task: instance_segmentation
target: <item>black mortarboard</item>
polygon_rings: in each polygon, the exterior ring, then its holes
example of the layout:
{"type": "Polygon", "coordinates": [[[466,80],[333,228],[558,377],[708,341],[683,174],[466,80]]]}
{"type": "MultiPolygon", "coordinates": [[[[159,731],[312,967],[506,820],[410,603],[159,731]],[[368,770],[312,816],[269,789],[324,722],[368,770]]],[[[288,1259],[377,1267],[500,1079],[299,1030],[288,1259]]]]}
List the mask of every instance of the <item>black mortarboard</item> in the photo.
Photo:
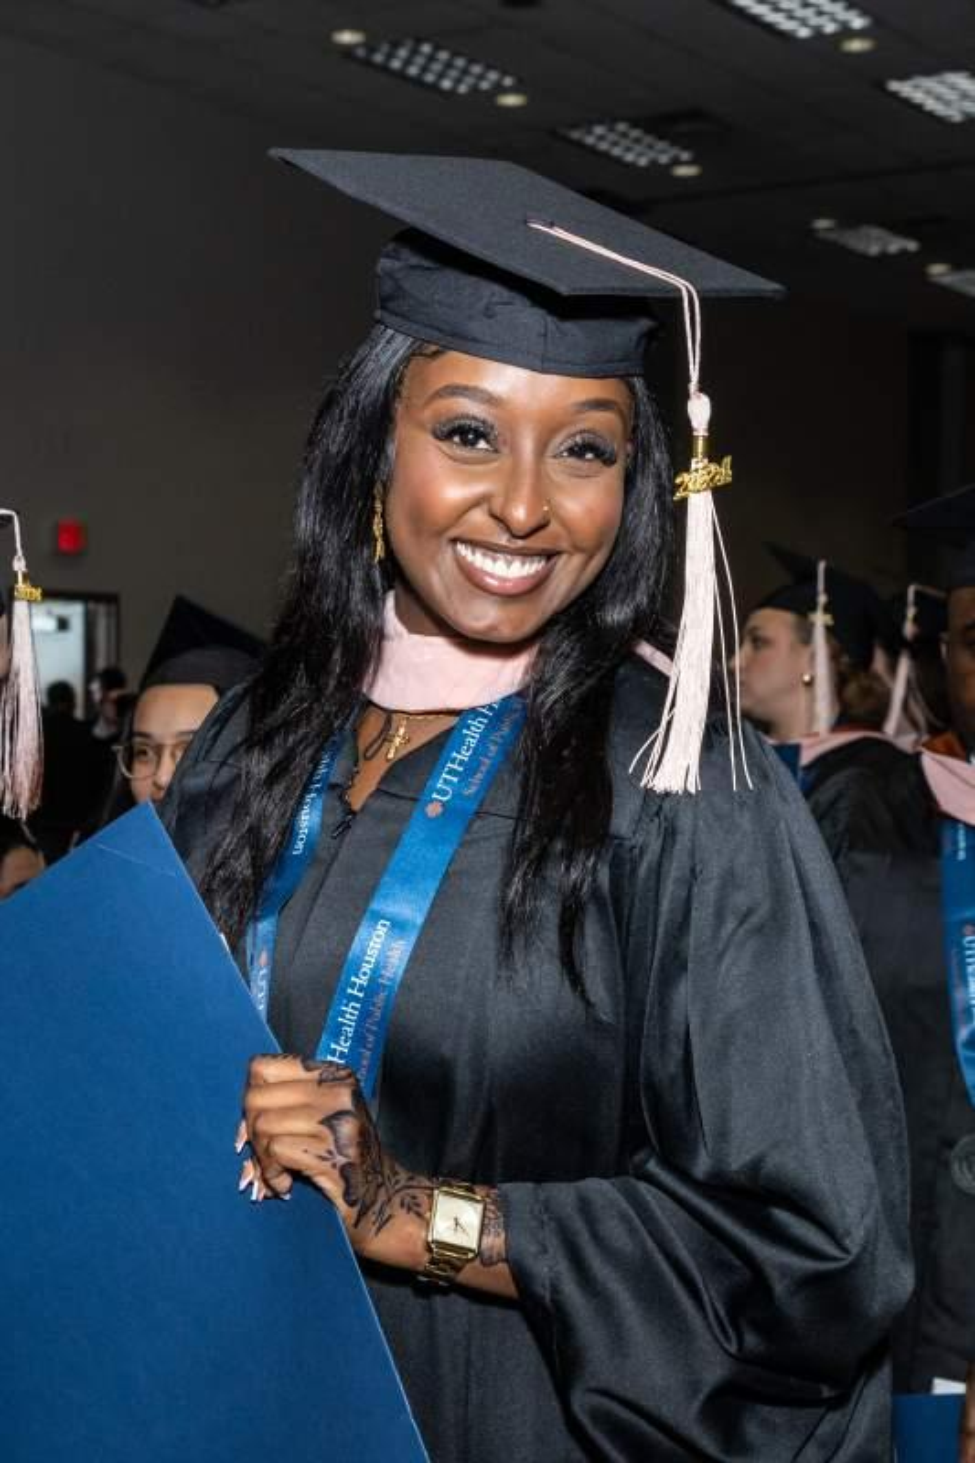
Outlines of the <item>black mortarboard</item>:
{"type": "Polygon", "coordinates": [[[937,540],[944,556],[941,586],[948,591],[975,586],[975,485],[969,485],[949,494],[919,504],[893,521],[910,532],[929,535],[937,540]]]}
{"type": "Polygon", "coordinates": [[[254,672],[265,648],[263,642],[251,633],[182,596],[177,596],[172,604],[140,684],[140,691],[157,685],[178,684],[211,685],[221,694],[254,672]]]}
{"type": "MultiPolygon", "coordinates": [[[[895,656],[900,649],[900,636],[897,623],[890,609],[876,591],[864,581],[826,564],[825,585],[828,598],[827,612],[832,621],[828,630],[855,666],[869,668],[878,644],[895,656]]],[[[766,544],[767,549],[792,578],[792,582],[781,587],[765,598],[762,607],[783,609],[802,616],[813,616],[818,606],[817,560],[773,544],[766,544]]]]}
{"type": "Polygon", "coordinates": [[[780,287],[611,210],[516,164],[492,159],[278,149],[271,154],[410,227],[387,246],[379,260],[377,319],[407,335],[442,347],[546,373],[590,377],[638,376],[644,371],[646,346],[656,326],[647,298],[675,298],[675,285],[583,248],[574,247],[533,225],[555,226],[618,255],[627,255],[688,282],[704,297],[779,296],[780,287]]]}

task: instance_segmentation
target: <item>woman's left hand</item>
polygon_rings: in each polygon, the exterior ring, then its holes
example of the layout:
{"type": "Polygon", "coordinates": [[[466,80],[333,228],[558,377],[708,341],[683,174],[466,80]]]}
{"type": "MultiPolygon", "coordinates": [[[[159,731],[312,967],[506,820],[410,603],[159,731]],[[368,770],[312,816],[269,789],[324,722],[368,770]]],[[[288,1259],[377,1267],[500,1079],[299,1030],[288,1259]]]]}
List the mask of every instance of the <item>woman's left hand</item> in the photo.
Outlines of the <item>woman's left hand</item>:
{"type": "Polygon", "coordinates": [[[356,1077],[349,1069],[330,1063],[313,1062],[291,1056],[258,1056],[251,1060],[243,1102],[244,1120],[238,1138],[250,1143],[252,1158],[245,1163],[242,1185],[253,1180],[258,1195],[269,1193],[284,1198],[290,1194],[296,1174],[307,1178],[334,1203],[356,1252],[362,1257],[417,1271],[426,1259],[426,1231],[432,1180],[405,1171],[384,1149],[356,1077]]]}

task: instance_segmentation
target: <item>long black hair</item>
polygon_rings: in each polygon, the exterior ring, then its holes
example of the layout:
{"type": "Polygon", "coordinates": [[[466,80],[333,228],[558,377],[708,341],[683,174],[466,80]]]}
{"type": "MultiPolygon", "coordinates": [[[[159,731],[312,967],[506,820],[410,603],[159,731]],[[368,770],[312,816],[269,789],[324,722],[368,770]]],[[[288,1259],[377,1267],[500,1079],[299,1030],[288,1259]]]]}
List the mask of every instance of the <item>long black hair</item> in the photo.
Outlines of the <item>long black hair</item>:
{"type": "MultiPolygon", "coordinates": [[[[389,479],[395,412],[406,367],[414,354],[430,349],[378,325],[340,373],[318,411],[306,449],[296,514],[294,552],[270,649],[249,693],[249,730],[235,755],[242,769],[236,808],[202,881],[203,898],[232,943],[240,938],[287,835],[297,800],[323,746],[355,711],[365,679],[380,647],[387,581],[373,561],[372,523],[376,485],[389,479]]],[[[636,640],[653,634],[666,578],[671,543],[670,476],[665,441],[648,387],[641,377],[629,381],[634,403],[634,423],[621,525],[610,559],[592,584],[544,627],[528,690],[526,723],[519,746],[520,798],[499,912],[506,955],[531,928],[538,910],[543,866],[556,853],[561,894],[560,941],[563,964],[573,985],[582,990],[576,938],[612,813],[612,790],[606,748],[613,676],[636,640]]]]}

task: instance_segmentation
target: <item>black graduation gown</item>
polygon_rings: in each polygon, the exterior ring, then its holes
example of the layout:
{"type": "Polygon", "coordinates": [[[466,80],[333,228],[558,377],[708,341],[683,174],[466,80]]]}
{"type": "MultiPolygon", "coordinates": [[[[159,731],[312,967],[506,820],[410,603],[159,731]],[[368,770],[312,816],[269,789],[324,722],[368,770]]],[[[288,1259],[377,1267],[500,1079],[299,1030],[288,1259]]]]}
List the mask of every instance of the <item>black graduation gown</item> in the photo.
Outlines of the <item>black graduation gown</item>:
{"type": "Polygon", "coordinates": [[[969,1100],[954,1049],[942,938],[938,813],[918,760],[888,743],[863,739],[823,756],[811,765],[805,782],[810,808],[837,863],[886,1020],[901,1077],[911,1153],[912,1236],[917,1287],[894,1332],[894,1384],[897,1391],[928,1391],[935,1377],[964,1381],[968,1361],[975,1359],[975,1193],[959,1187],[951,1159],[964,1139],[975,1140],[975,1112],[969,1100]]]}
{"type": "MultiPolygon", "coordinates": [[[[457,853],[415,949],[392,1019],[380,1090],[379,1127],[390,1152],[416,1171],[499,1185],[519,1305],[457,1290],[424,1291],[406,1273],[375,1271],[367,1280],[433,1463],[648,1463],[692,1459],[870,1463],[889,1457],[887,1331],[910,1291],[903,1114],[886,1036],[833,868],[798,793],[774,757],[750,738],[754,792],[730,790],[725,737],[715,732],[705,753],[703,795],[663,798],[640,791],[626,767],[661,707],[661,677],[634,661],[618,675],[611,745],[615,813],[585,927],[585,969],[594,1008],[589,1014],[569,989],[557,962],[555,887],[540,929],[514,974],[498,973],[497,895],[516,802],[515,768],[505,767],[457,853]]],[[[337,763],[315,861],[282,921],[270,1018],[283,1047],[304,1054],[314,1050],[339,969],[365,907],[441,748],[439,739],[396,763],[350,827],[335,837],[350,754],[337,763]]],[[[165,814],[175,840],[197,874],[229,809],[243,712],[218,713],[185,759],[165,814]]]]}

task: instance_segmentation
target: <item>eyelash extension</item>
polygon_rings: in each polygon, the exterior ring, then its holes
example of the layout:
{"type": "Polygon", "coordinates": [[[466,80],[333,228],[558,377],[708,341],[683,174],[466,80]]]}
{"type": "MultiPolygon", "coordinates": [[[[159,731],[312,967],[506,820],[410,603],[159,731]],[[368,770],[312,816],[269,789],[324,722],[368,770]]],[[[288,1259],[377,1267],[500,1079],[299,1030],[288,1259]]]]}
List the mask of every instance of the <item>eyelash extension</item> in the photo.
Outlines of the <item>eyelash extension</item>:
{"type": "Polygon", "coordinates": [[[593,453],[596,460],[606,467],[614,466],[618,460],[618,454],[615,448],[606,440],[596,435],[588,433],[583,433],[571,439],[562,449],[563,454],[573,449],[580,447],[593,453]]]}
{"type": "Polygon", "coordinates": [[[447,443],[457,434],[463,431],[474,433],[483,438],[492,448],[497,446],[497,432],[492,423],[486,419],[470,416],[465,416],[438,423],[433,427],[433,435],[436,440],[447,443]]]}

